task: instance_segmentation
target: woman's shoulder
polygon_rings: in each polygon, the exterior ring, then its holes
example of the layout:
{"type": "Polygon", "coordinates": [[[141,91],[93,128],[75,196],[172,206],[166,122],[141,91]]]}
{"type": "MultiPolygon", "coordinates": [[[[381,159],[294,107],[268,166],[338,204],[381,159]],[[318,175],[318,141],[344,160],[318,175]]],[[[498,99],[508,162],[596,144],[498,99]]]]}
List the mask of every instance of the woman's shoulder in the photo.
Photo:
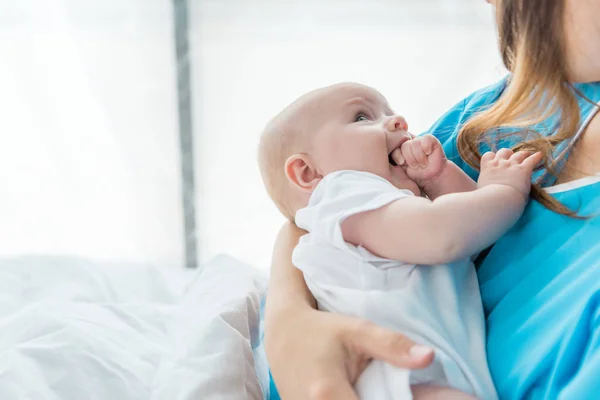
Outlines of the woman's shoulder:
{"type": "Polygon", "coordinates": [[[490,107],[496,102],[506,87],[507,77],[493,84],[476,91],[457,103],[431,126],[432,127],[424,133],[436,136],[442,144],[448,158],[464,170],[475,180],[478,173],[470,168],[461,158],[458,153],[456,141],[458,133],[465,122],[474,114],[490,107]]]}
{"type": "Polygon", "coordinates": [[[468,120],[470,116],[489,107],[497,101],[506,86],[507,80],[507,76],[501,80],[493,84],[476,91],[457,103],[436,122],[427,132],[436,136],[441,140],[451,135],[454,131],[458,131],[463,124],[468,120]]]}
{"type": "MultiPolygon", "coordinates": [[[[499,99],[507,85],[509,74],[499,81],[489,86],[483,88],[471,94],[456,104],[447,112],[425,133],[434,135],[440,140],[448,158],[455,163],[475,180],[479,173],[468,166],[459,155],[457,147],[457,137],[461,128],[475,113],[485,110],[490,107],[499,99]]],[[[575,84],[576,97],[579,104],[582,120],[586,120],[588,116],[595,112],[600,102],[600,82],[591,82],[575,84]]],[[[542,134],[551,135],[554,131],[551,119],[541,125],[534,128],[542,134]]],[[[483,153],[487,148],[481,148],[483,153]]]]}
{"type": "MultiPolygon", "coordinates": [[[[455,135],[466,121],[474,114],[492,106],[500,97],[507,85],[509,74],[497,82],[474,92],[456,104],[432,125],[426,133],[436,136],[439,140],[443,142],[455,135]]],[[[579,83],[574,85],[581,110],[583,116],[600,102],[600,82],[590,82],[588,83],[579,83]]]]}

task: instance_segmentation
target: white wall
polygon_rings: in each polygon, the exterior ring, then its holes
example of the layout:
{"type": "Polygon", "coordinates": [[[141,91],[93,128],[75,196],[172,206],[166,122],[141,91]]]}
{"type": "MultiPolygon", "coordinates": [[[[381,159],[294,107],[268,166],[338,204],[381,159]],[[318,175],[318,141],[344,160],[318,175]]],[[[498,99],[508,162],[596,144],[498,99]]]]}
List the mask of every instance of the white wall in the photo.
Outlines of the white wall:
{"type": "Polygon", "coordinates": [[[169,0],[35,0],[22,1],[0,0],[0,188],[0,255],[29,253],[74,254],[98,258],[130,259],[160,263],[182,263],[181,232],[175,74],[173,59],[172,14],[169,0]]]}
{"type": "MultiPolygon", "coordinates": [[[[0,0],[0,256],[27,253],[65,253],[97,258],[126,259],[176,265],[183,264],[183,254],[172,11],[171,0],[0,0]]],[[[282,220],[263,191],[255,160],[256,146],[261,128],[272,115],[305,91],[340,81],[360,81],[383,91],[397,111],[405,115],[413,132],[423,131],[450,106],[471,91],[495,81],[503,74],[496,49],[491,10],[483,0],[189,0],[192,34],[193,89],[200,257],[205,260],[223,251],[264,269],[268,267],[273,239],[282,220]]]]}

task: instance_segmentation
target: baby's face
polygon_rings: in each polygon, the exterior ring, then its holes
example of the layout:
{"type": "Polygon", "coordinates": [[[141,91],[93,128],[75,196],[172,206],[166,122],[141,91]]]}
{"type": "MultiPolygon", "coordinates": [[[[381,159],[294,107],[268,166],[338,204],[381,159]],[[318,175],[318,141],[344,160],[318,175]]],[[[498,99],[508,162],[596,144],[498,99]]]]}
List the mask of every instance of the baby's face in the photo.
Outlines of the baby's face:
{"type": "Polygon", "coordinates": [[[397,166],[391,160],[390,154],[413,136],[407,132],[407,124],[403,117],[394,114],[384,97],[374,89],[359,84],[344,84],[335,86],[319,99],[319,104],[315,105],[318,121],[312,121],[312,125],[316,127],[311,148],[312,157],[320,173],[324,175],[341,170],[358,170],[372,173],[384,178],[400,189],[408,189],[417,195],[421,195],[421,190],[415,182],[408,178],[404,167],[397,166]]]}

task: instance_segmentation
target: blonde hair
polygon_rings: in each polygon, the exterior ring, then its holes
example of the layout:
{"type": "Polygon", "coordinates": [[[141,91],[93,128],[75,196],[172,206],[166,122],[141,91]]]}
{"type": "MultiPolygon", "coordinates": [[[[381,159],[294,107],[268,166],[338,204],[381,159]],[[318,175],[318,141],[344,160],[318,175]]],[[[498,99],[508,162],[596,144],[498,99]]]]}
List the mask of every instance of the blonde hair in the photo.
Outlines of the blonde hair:
{"type": "MultiPolygon", "coordinates": [[[[460,130],[457,141],[459,154],[472,167],[479,168],[480,144],[510,137],[518,142],[514,150],[542,151],[544,158],[543,165],[550,176],[556,177],[565,154],[555,156],[557,146],[575,135],[580,123],[580,111],[575,90],[567,79],[567,67],[565,59],[565,47],[563,39],[564,0],[498,0],[496,7],[499,46],[504,65],[511,73],[506,89],[498,101],[490,108],[475,115],[460,130]],[[547,136],[536,131],[532,127],[553,117],[558,117],[554,135],[547,136]],[[518,128],[518,132],[500,133],[500,128],[518,128]]],[[[545,192],[537,182],[532,188],[532,197],[551,210],[565,215],[576,216],[574,212],[545,192]]]]}

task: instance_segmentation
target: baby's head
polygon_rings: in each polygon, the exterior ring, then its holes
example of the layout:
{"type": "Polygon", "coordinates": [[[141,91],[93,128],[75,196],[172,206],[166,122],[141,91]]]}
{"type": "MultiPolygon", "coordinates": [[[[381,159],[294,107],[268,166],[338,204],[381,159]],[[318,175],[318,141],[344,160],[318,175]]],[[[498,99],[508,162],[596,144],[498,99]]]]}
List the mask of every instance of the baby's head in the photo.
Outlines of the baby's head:
{"type": "Polygon", "coordinates": [[[259,165],[262,177],[269,194],[279,209],[288,219],[293,220],[296,211],[307,206],[311,194],[324,175],[341,170],[355,170],[369,172],[385,178],[398,188],[411,190],[417,195],[421,193],[416,183],[407,177],[404,167],[395,165],[389,154],[410,138],[405,119],[394,114],[384,97],[372,88],[354,83],[341,83],[312,91],[300,97],[275,117],[264,130],[259,147],[259,165]]]}

